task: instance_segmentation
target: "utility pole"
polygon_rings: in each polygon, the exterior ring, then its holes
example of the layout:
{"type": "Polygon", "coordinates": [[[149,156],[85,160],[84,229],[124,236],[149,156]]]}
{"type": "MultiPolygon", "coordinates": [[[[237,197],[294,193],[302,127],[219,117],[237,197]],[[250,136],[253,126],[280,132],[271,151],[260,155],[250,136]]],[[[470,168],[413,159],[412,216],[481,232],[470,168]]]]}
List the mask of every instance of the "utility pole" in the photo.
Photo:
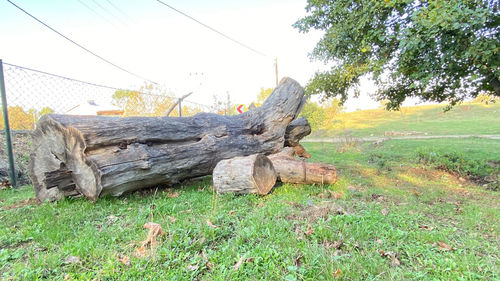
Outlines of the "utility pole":
{"type": "Polygon", "coordinates": [[[278,76],[278,66],[277,57],[275,57],[275,68],[276,84],[276,88],[278,85],[278,81],[279,83],[278,76]]]}

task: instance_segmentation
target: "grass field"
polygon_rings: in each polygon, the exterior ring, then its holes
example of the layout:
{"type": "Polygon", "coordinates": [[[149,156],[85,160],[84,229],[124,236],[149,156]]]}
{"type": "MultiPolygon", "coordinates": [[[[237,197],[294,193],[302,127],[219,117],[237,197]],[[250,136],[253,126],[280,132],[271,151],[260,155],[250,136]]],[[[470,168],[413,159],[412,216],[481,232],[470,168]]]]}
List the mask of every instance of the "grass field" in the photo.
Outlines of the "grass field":
{"type": "Polygon", "coordinates": [[[335,130],[314,132],[312,136],[321,137],[351,135],[356,137],[379,136],[383,136],[388,132],[416,132],[422,135],[451,135],[458,134],[462,135],[473,134],[493,134],[500,135],[500,103],[481,104],[479,103],[468,103],[456,106],[451,111],[443,112],[444,105],[431,105],[408,107],[404,107],[399,111],[387,111],[383,109],[365,110],[339,114],[335,123],[335,130]]]}
{"type": "Polygon", "coordinates": [[[81,198],[39,205],[30,200],[34,195],[31,187],[0,190],[0,276],[6,280],[246,280],[498,280],[500,276],[500,194],[468,180],[463,176],[445,171],[438,164],[418,162],[418,151],[444,152],[463,151],[467,161],[482,161],[497,169],[500,162],[500,141],[469,138],[448,140],[390,140],[379,144],[369,143],[335,144],[305,143],[305,147],[313,156],[311,160],[333,163],[339,168],[340,178],[336,184],[320,186],[279,185],[271,195],[261,196],[214,195],[209,178],[173,189],[154,189],[117,198],[103,198],[95,204],[81,198]],[[148,234],[143,225],[148,222],[160,223],[165,233],[156,247],[146,249],[146,257],[137,256],[136,250],[148,234]]]}

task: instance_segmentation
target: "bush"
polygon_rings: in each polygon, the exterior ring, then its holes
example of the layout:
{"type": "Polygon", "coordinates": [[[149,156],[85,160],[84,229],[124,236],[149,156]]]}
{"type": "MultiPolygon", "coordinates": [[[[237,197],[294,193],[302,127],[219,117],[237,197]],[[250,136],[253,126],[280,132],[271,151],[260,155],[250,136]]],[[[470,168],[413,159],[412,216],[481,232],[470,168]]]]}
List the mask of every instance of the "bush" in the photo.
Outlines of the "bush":
{"type": "Polygon", "coordinates": [[[465,177],[475,180],[481,180],[496,173],[495,169],[489,165],[487,159],[473,159],[460,152],[454,151],[436,151],[429,148],[422,148],[417,150],[416,155],[417,161],[427,165],[431,165],[435,168],[441,169],[465,177]]]}

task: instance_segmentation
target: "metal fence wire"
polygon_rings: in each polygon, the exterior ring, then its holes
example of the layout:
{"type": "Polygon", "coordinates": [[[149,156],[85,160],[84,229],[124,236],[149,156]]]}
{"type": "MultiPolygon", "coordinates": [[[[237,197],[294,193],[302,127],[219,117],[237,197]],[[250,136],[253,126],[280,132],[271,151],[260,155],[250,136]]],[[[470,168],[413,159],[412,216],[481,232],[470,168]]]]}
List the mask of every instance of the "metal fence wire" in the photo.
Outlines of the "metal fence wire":
{"type": "MultiPolygon", "coordinates": [[[[26,172],[31,142],[29,131],[36,128],[36,124],[40,117],[48,113],[83,115],[124,116],[164,116],[169,108],[179,99],[168,91],[152,85],[144,85],[138,89],[124,89],[82,81],[3,62],[3,74],[9,123],[12,138],[13,156],[17,172],[15,178],[23,184],[28,183],[26,172]]],[[[3,129],[0,135],[0,178],[3,182],[10,173],[8,152],[9,142],[4,123],[4,115],[3,110],[0,119],[0,128],[3,129]]],[[[200,112],[206,112],[221,113],[218,108],[186,100],[183,100],[180,106],[175,106],[169,116],[190,116],[200,112]]]]}
{"type": "MultiPolygon", "coordinates": [[[[4,63],[4,78],[7,95],[10,127],[14,130],[33,130],[39,118],[43,115],[49,113],[84,115],[137,116],[164,116],[167,110],[178,99],[173,95],[151,85],[146,85],[137,90],[123,89],[86,82],[11,64],[4,63]]],[[[188,101],[183,101],[182,116],[190,116],[200,112],[209,112],[213,111],[210,106],[188,101]]],[[[170,116],[179,116],[178,107],[171,112],[170,116]]],[[[0,126],[4,126],[2,121],[0,126]]]]}

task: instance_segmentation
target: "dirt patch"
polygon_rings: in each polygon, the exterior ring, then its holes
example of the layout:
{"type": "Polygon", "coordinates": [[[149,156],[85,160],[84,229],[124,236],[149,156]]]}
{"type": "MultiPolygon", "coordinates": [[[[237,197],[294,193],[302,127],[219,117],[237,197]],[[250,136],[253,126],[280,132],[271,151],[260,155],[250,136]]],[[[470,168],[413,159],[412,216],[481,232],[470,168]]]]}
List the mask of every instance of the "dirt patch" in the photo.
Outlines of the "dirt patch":
{"type": "Polygon", "coordinates": [[[305,207],[299,204],[295,204],[291,205],[296,208],[293,213],[285,217],[285,219],[290,220],[305,220],[313,222],[317,221],[320,218],[327,219],[329,215],[342,215],[347,214],[343,207],[334,202],[329,201],[325,201],[315,205],[309,205],[305,207]]]}
{"type": "Polygon", "coordinates": [[[23,200],[7,206],[5,206],[1,209],[6,210],[8,210],[15,209],[27,206],[34,205],[39,205],[41,204],[39,200],[36,198],[28,198],[30,199],[23,200]]]}

